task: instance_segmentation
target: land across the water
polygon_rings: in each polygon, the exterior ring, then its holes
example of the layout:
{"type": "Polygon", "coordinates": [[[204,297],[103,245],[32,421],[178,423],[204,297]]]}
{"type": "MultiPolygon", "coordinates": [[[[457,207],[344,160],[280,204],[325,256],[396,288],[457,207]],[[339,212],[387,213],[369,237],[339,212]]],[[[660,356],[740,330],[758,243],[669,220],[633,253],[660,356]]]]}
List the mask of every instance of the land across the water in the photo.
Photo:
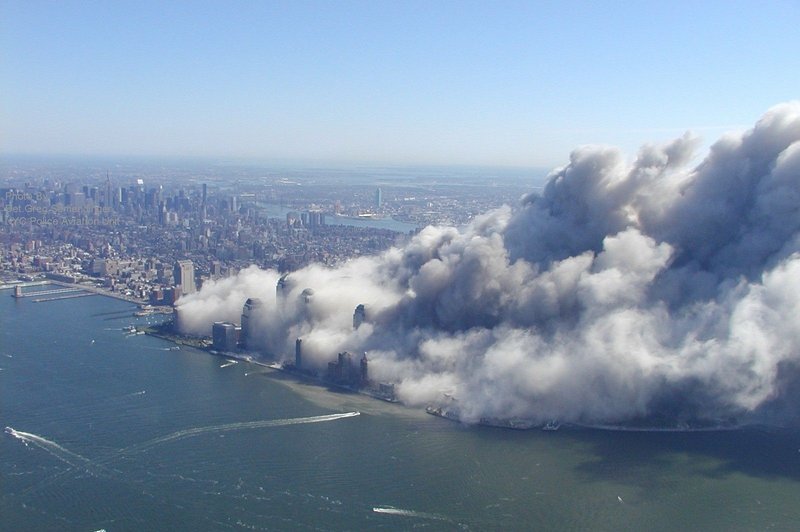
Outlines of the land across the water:
{"type": "Polygon", "coordinates": [[[135,317],[135,305],[111,298],[89,297],[34,304],[31,297],[14,299],[7,290],[0,292],[0,394],[3,406],[0,427],[10,427],[0,435],[0,528],[11,530],[292,530],[309,529],[342,530],[381,529],[492,530],[540,530],[794,530],[800,519],[800,431],[754,428],[725,432],[660,432],[640,433],[600,430],[507,430],[447,422],[421,411],[297,379],[291,373],[229,360],[145,334],[131,334],[129,328],[163,320],[163,316],[135,317]]]}
{"type": "MultiPolygon", "coordinates": [[[[464,420],[456,408],[445,405],[428,404],[425,408],[425,412],[431,415],[467,425],[475,425],[505,429],[520,430],[540,429],[544,431],[554,431],[562,429],[583,429],[631,432],[704,432],[737,430],[746,426],[737,424],[736,419],[684,419],[680,420],[651,418],[641,418],[627,422],[613,423],[570,422],[553,419],[543,421],[514,417],[483,417],[476,420],[464,420]]],[[[388,402],[403,403],[392,394],[388,394],[373,386],[354,386],[333,382],[316,373],[298,368],[292,364],[286,364],[276,361],[264,361],[258,352],[223,352],[214,350],[210,339],[175,332],[170,321],[156,326],[141,327],[138,329],[150,335],[167,340],[179,345],[185,345],[207,352],[212,355],[258,365],[282,372],[298,380],[346,392],[357,393],[388,402]]]]}
{"type": "MultiPolygon", "coordinates": [[[[553,431],[561,429],[589,429],[611,431],[642,432],[684,432],[729,431],[747,427],[733,419],[674,419],[650,417],[616,423],[569,422],[556,419],[541,421],[516,417],[483,417],[476,420],[467,420],[460,415],[458,408],[451,405],[452,399],[446,399],[440,404],[430,404],[425,407],[425,413],[458,423],[516,430],[540,429],[546,431],[553,431]]],[[[171,320],[154,325],[137,326],[129,332],[148,334],[171,342],[177,345],[191,347],[223,358],[250,363],[281,372],[298,380],[333,389],[365,395],[382,401],[403,404],[392,392],[383,391],[378,385],[356,386],[334,382],[314,372],[276,361],[265,361],[258,352],[220,352],[214,349],[210,338],[182,334],[174,330],[171,320]]],[[[77,294],[57,295],[53,297],[34,299],[38,303],[88,295],[102,295],[136,304],[139,308],[131,314],[138,317],[160,314],[171,314],[171,307],[154,307],[144,302],[123,294],[116,293],[94,285],[65,283],[57,280],[47,279],[35,281],[15,281],[3,284],[0,288],[28,287],[53,285],[81,292],[77,294]]]]}
{"type": "Polygon", "coordinates": [[[274,361],[263,361],[258,353],[240,351],[240,352],[221,351],[215,350],[209,339],[195,336],[185,335],[175,332],[170,321],[154,326],[139,327],[138,330],[150,335],[181,345],[192,347],[210,354],[232,360],[245,362],[280,371],[299,380],[343,391],[360,394],[391,403],[401,403],[393,394],[382,393],[379,389],[369,386],[353,386],[330,381],[313,372],[304,370],[292,365],[274,361]]]}
{"type": "MultiPolygon", "coordinates": [[[[151,309],[155,312],[167,313],[163,307],[153,307],[143,300],[124,294],[107,289],[88,282],[72,283],[65,282],[54,279],[44,278],[46,279],[26,280],[19,279],[14,281],[0,283],[0,290],[8,290],[13,289],[19,286],[23,288],[38,286],[54,285],[60,287],[83,291],[95,295],[101,295],[139,305],[142,309],[151,309]]],[[[9,272],[0,272],[6,274],[9,272]]],[[[171,309],[167,312],[171,313],[171,309]]]]}

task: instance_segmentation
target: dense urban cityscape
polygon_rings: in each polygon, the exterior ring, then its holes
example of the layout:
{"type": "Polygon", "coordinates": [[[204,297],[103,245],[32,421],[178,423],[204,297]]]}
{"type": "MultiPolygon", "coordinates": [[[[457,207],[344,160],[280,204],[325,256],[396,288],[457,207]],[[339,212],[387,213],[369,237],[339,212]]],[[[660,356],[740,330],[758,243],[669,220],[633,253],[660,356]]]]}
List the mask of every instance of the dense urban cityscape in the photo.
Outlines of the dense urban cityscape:
{"type": "Polygon", "coordinates": [[[800,2],[587,2],[415,0],[171,1],[0,0],[0,530],[79,532],[167,531],[616,531],[797,530],[800,522],[800,317],[800,2]]]}
{"type": "Polygon", "coordinates": [[[315,263],[331,266],[353,257],[382,252],[427,224],[464,224],[477,214],[503,204],[512,204],[533,188],[534,179],[522,174],[515,179],[461,187],[449,180],[440,185],[434,178],[420,180],[410,171],[406,183],[385,184],[368,174],[349,179],[334,171],[280,172],[244,167],[201,169],[125,168],[122,174],[96,168],[39,163],[6,165],[0,195],[0,267],[6,279],[47,279],[70,283],[91,283],[117,295],[156,305],[172,305],[184,294],[198,290],[204,281],[232,275],[250,265],[287,272],[315,263]],[[180,280],[180,271],[189,272],[189,279],[180,280]]]}
{"type": "MultiPolygon", "coordinates": [[[[240,322],[214,322],[210,338],[187,338],[179,333],[177,303],[182,296],[197,292],[205,282],[231,276],[250,265],[287,272],[315,263],[331,266],[361,255],[374,254],[403,243],[424,224],[467,224],[474,215],[517,200],[532,187],[523,179],[455,187],[453,182],[389,185],[364,179],[315,174],[295,176],[253,177],[251,168],[227,181],[219,172],[183,175],[173,170],[163,177],[146,168],[117,179],[88,169],[82,174],[59,167],[7,167],[5,187],[1,188],[0,263],[3,281],[16,285],[15,297],[25,297],[17,281],[47,280],[67,287],[35,292],[45,301],[102,293],[140,304],[139,316],[154,313],[174,314],[172,319],[148,332],[231,356],[262,357],[258,346],[247,321],[261,301],[250,297],[244,304],[240,322]]],[[[366,356],[340,352],[323,372],[313,371],[302,363],[302,339],[297,339],[293,359],[281,367],[296,374],[361,391],[385,400],[395,400],[393,383],[370,381],[366,356]]],[[[363,304],[354,312],[354,329],[365,319],[363,304]]]]}

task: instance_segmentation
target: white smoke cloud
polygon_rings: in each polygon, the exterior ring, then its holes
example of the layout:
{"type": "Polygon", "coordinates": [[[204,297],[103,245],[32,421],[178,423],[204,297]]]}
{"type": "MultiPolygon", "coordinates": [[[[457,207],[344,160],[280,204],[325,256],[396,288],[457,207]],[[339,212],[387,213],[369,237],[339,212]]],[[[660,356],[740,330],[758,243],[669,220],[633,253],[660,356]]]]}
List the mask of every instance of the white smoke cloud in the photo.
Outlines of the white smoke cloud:
{"type": "Polygon", "coordinates": [[[204,283],[201,291],[183,297],[179,300],[180,326],[183,332],[199,335],[210,335],[212,327],[214,321],[222,321],[239,322],[242,312],[243,305],[247,298],[256,297],[270,302],[274,301],[275,286],[279,276],[275,271],[262,271],[254,265],[239,272],[237,276],[204,283]]]}
{"type": "Polygon", "coordinates": [[[247,297],[261,297],[266,304],[258,318],[259,337],[266,352],[282,360],[292,357],[295,338],[303,338],[304,362],[321,370],[340,350],[368,354],[372,378],[397,383],[397,395],[407,403],[420,405],[454,397],[464,419],[521,417],[540,421],[552,418],[588,422],[615,422],[650,416],[684,419],[767,416],[772,406],[780,405],[780,422],[790,422],[800,411],[787,399],[798,392],[800,346],[800,101],[772,107],[748,132],[722,137],[698,165],[689,167],[699,142],[689,134],[662,146],[645,145],[631,164],[613,147],[581,147],[572,153],[568,164],[552,172],[542,193],[483,215],[466,228],[427,227],[404,246],[333,269],[313,265],[288,275],[285,296],[276,298],[277,273],[248,268],[235,277],[207,285],[179,302],[183,330],[207,334],[213,320],[237,320],[247,297]],[[366,321],[354,331],[352,317],[357,304],[366,305],[366,321]],[[313,296],[301,296],[305,288],[313,289],[313,296]]]}

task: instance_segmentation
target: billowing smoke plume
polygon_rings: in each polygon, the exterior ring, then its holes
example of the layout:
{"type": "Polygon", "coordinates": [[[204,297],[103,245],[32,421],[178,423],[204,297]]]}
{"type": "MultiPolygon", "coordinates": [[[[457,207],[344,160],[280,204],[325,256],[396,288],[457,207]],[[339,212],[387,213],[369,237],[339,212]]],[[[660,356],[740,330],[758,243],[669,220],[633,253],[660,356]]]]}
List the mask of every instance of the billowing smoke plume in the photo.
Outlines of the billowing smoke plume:
{"type": "Polygon", "coordinates": [[[357,259],[333,270],[314,265],[287,275],[284,289],[276,295],[277,273],[249,269],[230,279],[205,285],[201,291],[180,300],[182,326],[186,331],[208,333],[213,320],[238,320],[245,298],[258,296],[265,302],[256,334],[267,352],[286,360],[293,356],[295,338],[303,338],[303,363],[321,369],[342,350],[369,355],[371,378],[397,383],[398,397],[410,404],[438,403],[446,396],[456,398],[463,419],[520,417],[609,423],[650,416],[678,419],[763,418],[787,422],[798,413],[800,345],[800,101],[771,108],[750,131],[718,139],[702,162],[691,168],[698,142],[688,134],[663,146],[645,145],[631,164],[613,147],[582,147],[573,152],[567,165],[552,172],[542,193],[526,196],[518,206],[501,208],[481,216],[466,228],[427,227],[405,245],[377,256],[357,259]],[[358,304],[365,304],[365,321],[354,330],[352,313],[358,304]]]}

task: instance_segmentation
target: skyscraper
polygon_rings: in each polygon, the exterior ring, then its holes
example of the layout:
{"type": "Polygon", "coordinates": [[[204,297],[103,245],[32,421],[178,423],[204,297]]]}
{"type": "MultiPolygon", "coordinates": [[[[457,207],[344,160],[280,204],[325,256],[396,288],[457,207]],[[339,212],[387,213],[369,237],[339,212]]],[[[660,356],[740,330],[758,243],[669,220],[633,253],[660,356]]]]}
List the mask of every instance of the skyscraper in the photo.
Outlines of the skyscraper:
{"type": "Polygon", "coordinates": [[[181,288],[181,292],[184,296],[195,292],[194,268],[191,260],[180,260],[175,263],[174,272],[175,284],[181,288]]]}
{"type": "Polygon", "coordinates": [[[302,368],[302,339],[297,337],[295,345],[295,366],[298,370],[302,368]]]}
{"type": "Polygon", "coordinates": [[[364,322],[366,315],[365,307],[363,304],[359,304],[355,309],[353,317],[353,328],[356,329],[364,322]]]}
{"type": "Polygon", "coordinates": [[[104,195],[103,202],[103,206],[108,207],[112,207],[114,203],[112,193],[112,188],[108,171],[107,172],[104,195]]]}
{"type": "Polygon", "coordinates": [[[368,364],[368,360],[366,354],[367,353],[363,353],[360,363],[360,385],[366,385],[369,383],[368,364]]]}
{"type": "Polygon", "coordinates": [[[243,311],[241,317],[241,340],[244,348],[250,350],[255,349],[254,334],[255,330],[254,325],[254,313],[263,306],[261,299],[257,298],[248,298],[243,307],[243,311]]]}
{"type": "Polygon", "coordinates": [[[238,339],[237,336],[237,327],[235,324],[228,322],[215,322],[212,327],[212,337],[214,349],[224,352],[236,352],[238,339]]]}
{"type": "Polygon", "coordinates": [[[276,288],[276,300],[280,309],[285,302],[286,298],[290,290],[290,287],[287,280],[288,274],[283,274],[280,278],[277,283],[276,288]]]}

